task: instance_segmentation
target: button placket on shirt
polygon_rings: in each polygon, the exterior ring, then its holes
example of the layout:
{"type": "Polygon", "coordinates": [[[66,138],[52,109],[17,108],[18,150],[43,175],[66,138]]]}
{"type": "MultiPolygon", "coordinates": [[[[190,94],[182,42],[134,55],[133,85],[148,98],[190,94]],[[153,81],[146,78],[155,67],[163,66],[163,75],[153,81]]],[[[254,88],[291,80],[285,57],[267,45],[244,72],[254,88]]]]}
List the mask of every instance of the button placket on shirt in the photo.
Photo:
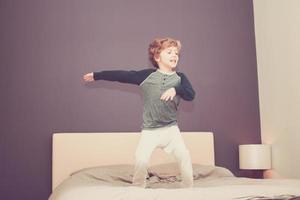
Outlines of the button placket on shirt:
{"type": "Polygon", "coordinates": [[[162,90],[165,90],[166,81],[167,77],[167,75],[163,75],[162,80],[162,90]]]}

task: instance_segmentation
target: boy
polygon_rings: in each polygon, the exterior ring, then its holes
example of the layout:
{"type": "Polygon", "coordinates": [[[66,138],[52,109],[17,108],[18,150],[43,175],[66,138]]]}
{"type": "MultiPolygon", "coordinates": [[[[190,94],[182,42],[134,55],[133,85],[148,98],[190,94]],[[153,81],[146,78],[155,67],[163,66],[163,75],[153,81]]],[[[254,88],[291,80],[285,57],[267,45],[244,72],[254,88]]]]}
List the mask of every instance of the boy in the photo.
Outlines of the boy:
{"type": "Polygon", "coordinates": [[[143,122],[140,141],[136,150],[135,155],[136,162],[135,165],[135,172],[133,178],[133,185],[144,187],[146,186],[147,165],[154,149],[158,147],[163,149],[165,152],[173,154],[178,162],[181,173],[183,187],[193,187],[193,174],[192,165],[189,153],[186,148],[177,125],[176,114],[179,104],[180,98],[189,101],[194,99],[195,93],[187,77],[182,73],[175,71],[179,58],[179,52],[181,48],[181,41],[170,38],[157,38],[148,46],[149,58],[156,69],[146,69],[138,71],[128,71],[120,70],[96,72],[85,74],[83,78],[86,81],[102,80],[115,81],[139,85],[142,89],[144,100],[143,122]]]}

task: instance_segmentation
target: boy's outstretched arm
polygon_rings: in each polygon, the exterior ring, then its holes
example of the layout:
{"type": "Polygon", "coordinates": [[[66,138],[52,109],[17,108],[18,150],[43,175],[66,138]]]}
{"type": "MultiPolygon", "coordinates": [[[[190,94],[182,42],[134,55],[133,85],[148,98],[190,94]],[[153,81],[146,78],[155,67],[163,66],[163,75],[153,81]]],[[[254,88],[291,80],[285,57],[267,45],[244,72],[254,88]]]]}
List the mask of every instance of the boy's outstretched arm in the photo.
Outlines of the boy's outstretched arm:
{"type": "Polygon", "coordinates": [[[132,71],[118,70],[104,71],[98,72],[94,72],[88,73],[83,76],[83,79],[88,82],[93,81],[100,80],[115,81],[123,83],[128,83],[138,85],[151,73],[153,72],[153,69],[145,69],[143,70],[138,71],[130,70],[132,71]]]}
{"type": "Polygon", "coordinates": [[[195,92],[191,84],[188,79],[184,74],[179,72],[178,74],[181,78],[181,84],[175,87],[176,94],[177,94],[183,99],[188,101],[192,101],[193,100],[195,96],[195,92]]]}

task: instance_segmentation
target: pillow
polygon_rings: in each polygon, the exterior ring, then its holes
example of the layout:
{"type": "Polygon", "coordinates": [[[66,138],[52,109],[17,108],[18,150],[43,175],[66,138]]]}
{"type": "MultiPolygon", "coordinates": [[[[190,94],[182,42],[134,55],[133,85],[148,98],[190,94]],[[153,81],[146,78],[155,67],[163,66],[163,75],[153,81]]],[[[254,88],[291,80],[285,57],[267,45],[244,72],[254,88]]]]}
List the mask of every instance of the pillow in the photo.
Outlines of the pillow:
{"type": "MultiPolygon", "coordinates": [[[[196,180],[206,178],[228,177],[234,177],[233,173],[229,170],[225,168],[217,166],[204,165],[198,164],[192,164],[193,170],[193,174],[194,180],[196,180]]],[[[155,165],[148,168],[148,171],[149,177],[153,176],[157,176],[161,178],[176,177],[178,178],[176,179],[180,179],[180,171],[179,167],[177,163],[167,163],[165,164],[155,165]]]]}
{"type": "MultiPolygon", "coordinates": [[[[106,185],[113,186],[131,186],[134,172],[134,165],[119,164],[117,165],[112,165],[100,166],[82,169],[71,174],[71,178],[73,181],[88,184],[106,185]]],[[[148,168],[147,187],[150,188],[175,188],[180,187],[180,183],[181,179],[180,171],[177,163],[168,163],[166,164],[155,165],[148,168]]],[[[221,167],[196,164],[192,164],[194,180],[206,180],[209,178],[226,177],[230,177],[234,176],[228,169],[221,167]]]]}
{"type": "Polygon", "coordinates": [[[134,166],[132,165],[120,164],[116,165],[110,165],[98,166],[89,168],[85,168],[75,172],[71,174],[71,178],[83,181],[90,183],[102,184],[106,185],[119,186],[131,185],[134,171],[134,166]]]}

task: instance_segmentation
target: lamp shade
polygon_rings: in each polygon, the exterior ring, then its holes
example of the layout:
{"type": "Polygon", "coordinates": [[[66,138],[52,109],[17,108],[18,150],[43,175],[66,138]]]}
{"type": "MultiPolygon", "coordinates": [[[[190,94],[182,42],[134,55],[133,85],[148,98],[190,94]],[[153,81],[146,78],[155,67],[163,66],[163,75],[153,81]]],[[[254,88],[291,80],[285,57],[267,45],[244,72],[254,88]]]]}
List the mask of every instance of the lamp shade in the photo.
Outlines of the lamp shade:
{"type": "Polygon", "coordinates": [[[247,144],[243,145],[239,145],[239,163],[240,169],[270,169],[271,167],[271,145],[265,144],[247,144]]]}

